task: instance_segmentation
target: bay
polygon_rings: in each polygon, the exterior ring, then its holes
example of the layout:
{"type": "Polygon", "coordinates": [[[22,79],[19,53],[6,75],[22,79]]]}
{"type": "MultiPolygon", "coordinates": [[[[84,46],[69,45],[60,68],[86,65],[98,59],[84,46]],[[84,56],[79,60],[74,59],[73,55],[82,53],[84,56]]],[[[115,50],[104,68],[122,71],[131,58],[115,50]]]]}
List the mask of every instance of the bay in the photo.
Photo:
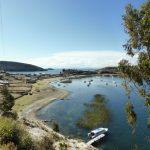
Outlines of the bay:
{"type": "MultiPolygon", "coordinates": [[[[56,82],[50,83],[54,86],[60,88],[70,91],[71,95],[67,97],[63,100],[57,100],[51,103],[38,111],[37,115],[39,119],[46,120],[52,120],[57,123],[58,123],[59,127],[60,133],[73,138],[78,138],[82,139],[86,142],[88,141],[87,134],[91,129],[86,128],[78,126],[78,121],[83,117],[88,108],[85,104],[91,104],[94,100],[94,96],[98,94],[103,95],[106,100],[106,106],[110,113],[111,119],[107,122],[101,123],[96,127],[100,127],[100,126],[109,128],[109,134],[105,137],[103,141],[100,142],[95,145],[97,148],[101,148],[105,150],[117,150],[115,149],[124,150],[137,149],[137,148],[141,149],[146,150],[150,149],[150,142],[149,138],[150,134],[150,130],[147,126],[147,117],[148,111],[144,104],[144,101],[142,97],[140,97],[135,89],[131,92],[130,99],[128,99],[128,95],[126,95],[126,91],[122,85],[123,81],[124,80],[118,77],[100,76],[102,77],[94,77],[78,79],[74,79],[71,83],[62,83],[56,82]],[[134,105],[134,110],[137,116],[135,124],[130,124],[125,110],[125,106],[128,101],[134,105]],[[89,82],[92,83],[88,86],[89,82]]],[[[52,123],[47,123],[51,128],[52,123]]],[[[99,114],[101,118],[102,114],[99,114]]]]}

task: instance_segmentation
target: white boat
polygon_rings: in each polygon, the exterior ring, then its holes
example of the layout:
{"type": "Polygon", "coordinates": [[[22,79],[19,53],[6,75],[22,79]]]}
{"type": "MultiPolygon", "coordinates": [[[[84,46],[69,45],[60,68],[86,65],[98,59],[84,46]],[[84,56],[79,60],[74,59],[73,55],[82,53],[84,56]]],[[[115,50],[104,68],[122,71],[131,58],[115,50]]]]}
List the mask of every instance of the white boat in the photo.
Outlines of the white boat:
{"type": "Polygon", "coordinates": [[[96,137],[87,142],[87,145],[91,145],[96,142],[100,140],[104,137],[105,137],[105,134],[101,134],[96,137]]]}
{"type": "Polygon", "coordinates": [[[99,128],[92,130],[88,133],[88,137],[92,138],[92,139],[98,136],[107,132],[108,130],[108,128],[99,128]]]}
{"type": "Polygon", "coordinates": [[[70,79],[65,79],[60,82],[62,83],[72,83],[72,80],[70,79]]]}

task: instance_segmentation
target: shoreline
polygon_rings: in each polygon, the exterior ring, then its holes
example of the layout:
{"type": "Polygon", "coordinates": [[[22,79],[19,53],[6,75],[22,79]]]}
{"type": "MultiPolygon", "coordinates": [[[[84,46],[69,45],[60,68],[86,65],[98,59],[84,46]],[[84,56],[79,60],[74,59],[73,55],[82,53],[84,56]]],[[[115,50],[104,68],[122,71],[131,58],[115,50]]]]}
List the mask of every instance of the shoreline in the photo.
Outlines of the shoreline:
{"type": "Polygon", "coordinates": [[[49,85],[50,82],[63,79],[60,77],[56,77],[58,78],[52,78],[41,80],[34,84],[33,85],[31,92],[32,92],[32,95],[27,95],[20,98],[16,100],[16,104],[15,105],[14,110],[18,112],[19,120],[25,124],[26,126],[27,124],[26,128],[30,134],[31,134],[32,138],[39,139],[43,136],[47,135],[56,136],[59,140],[60,138],[59,143],[56,139],[56,143],[55,141],[54,146],[56,150],[58,149],[59,150],[59,146],[60,142],[64,142],[65,143],[69,146],[70,150],[91,150],[96,150],[96,148],[92,146],[89,146],[80,139],[70,139],[59,133],[54,131],[50,127],[37,117],[37,111],[43,108],[43,107],[56,100],[64,98],[70,95],[70,92],[62,89],[54,88],[55,87],[49,85]],[[26,100],[28,101],[27,105],[24,101],[26,100]],[[37,92],[36,90],[37,86],[39,91],[37,92]],[[23,101],[25,104],[26,105],[22,104],[23,101]],[[78,147],[75,149],[74,148],[74,147],[78,147]]]}

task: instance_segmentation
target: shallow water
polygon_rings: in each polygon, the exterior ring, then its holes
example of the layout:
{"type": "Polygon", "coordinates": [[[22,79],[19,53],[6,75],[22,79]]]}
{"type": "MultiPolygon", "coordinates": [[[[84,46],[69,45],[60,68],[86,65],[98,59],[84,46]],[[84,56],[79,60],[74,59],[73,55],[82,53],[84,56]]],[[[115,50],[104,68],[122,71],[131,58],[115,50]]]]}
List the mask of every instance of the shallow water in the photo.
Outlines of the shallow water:
{"type": "MultiPolygon", "coordinates": [[[[147,128],[147,109],[144,105],[144,100],[137,94],[136,90],[133,91],[129,100],[127,96],[125,90],[122,85],[123,80],[117,77],[111,78],[113,77],[90,77],[92,78],[74,79],[72,83],[57,83],[59,82],[50,83],[57,87],[71,91],[71,95],[67,97],[63,100],[56,100],[40,110],[37,114],[38,117],[43,120],[52,120],[59,124],[60,133],[70,137],[79,138],[84,139],[82,140],[88,141],[87,134],[91,129],[81,128],[76,124],[83,115],[87,108],[84,103],[89,103],[93,101],[94,95],[99,94],[103,95],[107,100],[106,104],[111,114],[111,120],[108,122],[99,126],[108,127],[109,129],[109,134],[100,142],[94,146],[99,147],[105,150],[125,150],[132,149],[138,147],[143,149],[141,150],[146,150],[150,149],[150,142],[149,138],[150,134],[150,129],[147,128]],[[128,100],[134,104],[134,110],[137,115],[137,120],[136,124],[132,126],[128,123],[126,114],[125,109],[125,105],[128,100]],[[90,86],[87,86],[90,80],[93,80],[90,86]],[[114,80],[116,83],[115,85],[114,80]]],[[[48,123],[49,127],[53,123],[48,123]]]]}

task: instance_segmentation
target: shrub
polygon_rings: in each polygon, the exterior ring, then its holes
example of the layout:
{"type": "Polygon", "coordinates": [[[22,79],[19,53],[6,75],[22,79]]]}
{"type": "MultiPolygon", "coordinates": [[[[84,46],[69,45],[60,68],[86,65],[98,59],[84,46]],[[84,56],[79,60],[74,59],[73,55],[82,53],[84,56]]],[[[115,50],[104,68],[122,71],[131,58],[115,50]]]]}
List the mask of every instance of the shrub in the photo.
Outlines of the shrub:
{"type": "Polygon", "coordinates": [[[29,134],[24,130],[22,126],[18,125],[18,122],[13,120],[14,119],[4,117],[0,117],[0,142],[1,146],[3,144],[7,144],[11,142],[12,142],[16,145],[18,150],[31,150],[35,149],[34,143],[31,138],[29,134]]]}
{"type": "Polygon", "coordinates": [[[17,150],[17,148],[14,143],[10,142],[12,143],[5,144],[0,147],[0,150],[17,150]]]}
{"type": "Polygon", "coordinates": [[[60,143],[59,146],[60,150],[67,150],[67,146],[68,148],[67,144],[63,143],[60,143]]]}
{"type": "Polygon", "coordinates": [[[0,91],[2,96],[0,106],[0,111],[1,111],[3,116],[6,116],[4,115],[11,111],[13,106],[14,106],[14,98],[10,93],[7,87],[8,86],[3,86],[1,90],[0,91]]]}
{"type": "Polygon", "coordinates": [[[44,136],[41,141],[40,140],[37,144],[37,149],[40,150],[54,150],[53,143],[53,142],[52,138],[48,136],[44,136]]]}
{"type": "Polygon", "coordinates": [[[59,125],[57,123],[53,122],[53,127],[52,128],[55,132],[59,132],[59,125]]]}
{"type": "Polygon", "coordinates": [[[18,116],[17,112],[13,111],[9,111],[7,112],[3,112],[3,115],[2,116],[8,117],[14,119],[15,121],[18,117],[18,116]]]}

